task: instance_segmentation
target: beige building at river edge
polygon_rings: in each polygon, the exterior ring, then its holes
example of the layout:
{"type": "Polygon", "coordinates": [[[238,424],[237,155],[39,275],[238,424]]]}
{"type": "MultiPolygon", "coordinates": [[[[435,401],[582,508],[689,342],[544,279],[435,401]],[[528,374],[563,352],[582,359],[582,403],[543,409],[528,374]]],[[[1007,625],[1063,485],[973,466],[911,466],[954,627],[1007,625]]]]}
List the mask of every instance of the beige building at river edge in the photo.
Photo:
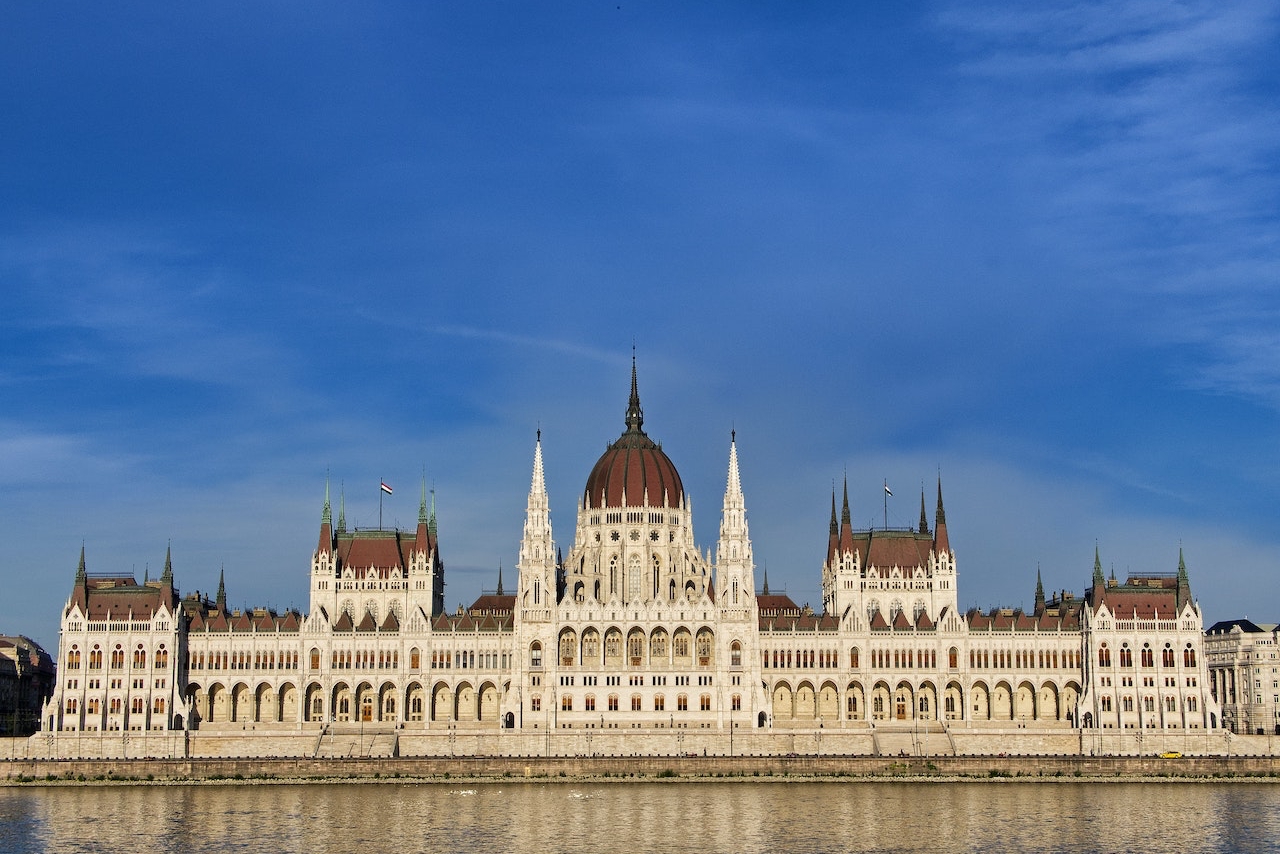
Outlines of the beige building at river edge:
{"type": "Polygon", "coordinates": [[[443,610],[444,564],[434,508],[423,491],[416,530],[348,530],[343,505],[334,524],[327,487],[317,545],[310,562],[308,611],[229,610],[221,582],[216,597],[179,594],[169,553],[159,580],[88,572],[84,549],[61,621],[58,682],[32,746],[44,755],[402,755],[726,752],[910,753],[1222,751],[1222,714],[1206,670],[1202,617],[1180,555],[1175,571],[1105,579],[1098,555],[1084,595],[1045,594],[1038,580],[1032,609],[958,610],[959,561],[950,544],[940,482],[932,522],[922,494],[919,524],[909,529],[854,530],[846,490],[839,508],[834,493],[822,572],[821,614],[757,584],[735,435],[729,443],[726,485],[715,543],[703,551],[695,539],[690,498],[671,459],[645,432],[634,363],[624,431],[599,458],[578,497],[573,544],[565,555],[553,537],[539,433],[514,579],[453,614],[443,610]]]}

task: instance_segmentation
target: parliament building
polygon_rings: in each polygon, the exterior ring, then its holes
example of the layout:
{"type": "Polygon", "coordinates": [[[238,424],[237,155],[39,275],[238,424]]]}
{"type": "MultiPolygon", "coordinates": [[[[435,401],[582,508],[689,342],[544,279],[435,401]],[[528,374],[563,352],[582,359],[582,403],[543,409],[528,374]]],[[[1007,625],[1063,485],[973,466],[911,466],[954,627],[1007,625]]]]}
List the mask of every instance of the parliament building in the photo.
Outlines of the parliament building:
{"type": "Polygon", "coordinates": [[[820,614],[757,582],[735,435],[728,446],[727,478],[716,539],[704,552],[695,538],[690,499],[672,460],[645,432],[634,362],[624,430],[593,466],[578,497],[572,547],[563,553],[553,537],[540,434],[533,448],[532,474],[514,579],[454,613],[445,612],[441,536],[424,487],[415,530],[348,529],[342,502],[334,522],[327,485],[316,547],[309,561],[307,611],[229,610],[222,583],[215,597],[179,594],[169,553],[158,580],[88,572],[84,550],[61,618],[57,686],[41,720],[45,746],[56,755],[108,753],[116,742],[158,755],[188,753],[219,738],[232,755],[408,755],[441,751],[526,752],[545,742],[547,751],[635,753],[676,749],[893,753],[1015,751],[1021,738],[1028,752],[1143,751],[1156,744],[1212,752],[1224,725],[1206,670],[1202,620],[1181,555],[1171,571],[1106,578],[1097,552],[1086,589],[1046,596],[1038,578],[1031,609],[959,610],[959,574],[939,482],[931,521],[922,494],[919,524],[908,529],[854,529],[847,496],[832,496],[827,542],[810,544],[815,558],[822,556],[820,614]]]}

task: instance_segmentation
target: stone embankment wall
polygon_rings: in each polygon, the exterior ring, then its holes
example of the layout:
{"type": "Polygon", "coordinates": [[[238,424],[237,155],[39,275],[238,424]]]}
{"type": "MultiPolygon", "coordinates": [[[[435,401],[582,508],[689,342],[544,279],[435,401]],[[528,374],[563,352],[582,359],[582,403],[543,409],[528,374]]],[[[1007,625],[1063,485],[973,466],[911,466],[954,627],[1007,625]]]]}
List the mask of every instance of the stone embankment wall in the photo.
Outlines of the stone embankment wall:
{"type": "Polygon", "coordinates": [[[881,728],[857,730],[764,731],[656,730],[550,730],[540,733],[377,730],[334,726],[304,731],[293,729],[268,730],[212,729],[188,733],[132,732],[38,734],[27,739],[0,739],[0,759],[17,760],[255,759],[282,758],[317,760],[490,757],[526,758],[547,757],[816,757],[917,758],[1051,756],[1085,757],[1148,756],[1179,752],[1184,757],[1274,757],[1280,754],[1280,737],[1160,731],[1098,731],[967,728],[921,730],[881,728]]]}
{"type": "Polygon", "coordinates": [[[1239,778],[1280,780],[1280,759],[1256,757],[1162,759],[1154,757],[936,757],[927,758],[776,756],[644,756],[636,757],[475,757],[327,759],[255,759],[15,760],[0,762],[0,784],[35,783],[222,780],[233,783],[263,781],[334,781],[412,778],[443,780],[472,779],[659,779],[668,777],[767,780],[862,777],[923,780],[972,779],[1072,780],[1078,778],[1097,780],[1136,778],[1205,779],[1239,778]]]}

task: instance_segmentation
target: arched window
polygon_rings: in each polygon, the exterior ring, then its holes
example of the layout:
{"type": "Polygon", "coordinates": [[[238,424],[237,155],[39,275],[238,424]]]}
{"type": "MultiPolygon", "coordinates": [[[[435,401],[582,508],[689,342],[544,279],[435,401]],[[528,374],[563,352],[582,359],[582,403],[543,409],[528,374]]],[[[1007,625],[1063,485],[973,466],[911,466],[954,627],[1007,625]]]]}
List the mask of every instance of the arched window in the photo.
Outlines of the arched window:
{"type": "Polygon", "coordinates": [[[642,595],[642,585],[640,556],[637,554],[632,554],[629,560],[628,573],[628,597],[629,601],[635,601],[641,599],[642,595]]]}
{"type": "Polygon", "coordinates": [[[1132,651],[1125,642],[1121,647],[1119,658],[1121,668],[1130,668],[1133,666],[1132,651]]]}
{"type": "Polygon", "coordinates": [[[530,651],[530,664],[532,668],[542,668],[542,646],[539,641],[535,641],[531,644],[530,651]]]}
{"type": "Polygon", "coordinates": [[[576,655],[576,636],[571,630],[563,633],[560,639],[560,664],[567,667],[573,666],[576,655]]]}
{"type": "Polygon", "coordinates": [[[133,668],[145,668],[146,656],[145,650],[141,644],[139,644],[133,655],[133,668]]]}
{"type": "Polygon", "coordinates": [[[317,647],[310,650],[310,670],[316,670],[320,669],[320,652],[317,647]]]}
{"type": "Polygon", "coordinates": [[[696,641],[696,646],[699,666],[709,666],[711,662],[713,637],[709,630],[704,629],[699,631],[696,641]]]}
{"type": "Polygon", "coordinates": [[[854,669],[859,668],[859,663],[860,653],[859,648],[853,647],[850,651],[850,667],[854,669]]]}
{"type": "Polygon", "coordinates": [[[77,646],[73,645],[67,654],[67,667],[70,669],[79,669],[81,665],[81,654],[77,646]]]}
{"type": "Polygon", "coordinates": [[[101,649],[95,644],[93,648],[89,653],[89,658],[88,669],[102,669],[103,663],[103,654],[101,649]]]}
{"type": "Polygon", "coordinates": [[[419,648],[415,647],[410,650],[410,670],[420,670],[421,656],[419,648]]]}
{"type": "Polygon", "coordinates": [[[1191,643],[1187,643],[1186,647],[1184,650],[1184,666],[1189,667],[1196,667],[1196,656],[1195,651],[1191,643]]]}
{"type": "Polygon", "coordinates": [[[958,669],[958,649],[955,647],[950,647],[948,654],[948,663],[950,669],[958,669]]]}
{"type": "Polygon", "coordinates": [[[168,667],[169,653],[164,644],[161,644],[156,651],[155,660],[155,667],[158,669],[167,669],[168,667]]]}
{"type": "Polygon", "coordinates": [[[1167,643],[1162,651],[1162,666],[1169,668],[1175,667],[1176,665],[1174,652],[1171,647],[1171,644],[1167,643]]]}
{"type": "Polygon", "coordinates": [[[1144,643],[1141,653],[1141,667],[1148,668],[1154,667],[1154,656],[1149,644],[1144,643]]]}
{"type": "Polygon", "coordinates": [[[742,648],[740,642],[733,641],[730,648],[731,658],[730,663],[732,667],[740,667],[742,662],[742,648]]]}
{"type": "Polygon", "coordinates": [[[640,666],[643,660],[644,644],[644,637],[640,632],[635,632],[630,635],[628,639],[628,656],[632,666],[640,666]]]}
{"type": "Polygon", "coordinates": [[[1111,667],[1111,658],[1110,651],[1105,642],[1101,644],[1101,645],[1098,651],[1098,663],[1100,667],[1111,667]]]}
{"type": "Polygon", "coordinates": [[[615,596],[619,593],[617,580],[618,562],[618,556],[615,554],[610,557],[609,562],[609,591],[611,596],[615,596]]]}
{"type": "Polygon", "coordinates": [[[732,583],[732,604],[739,605],[739,581],[735,578],[732,583]]]}
{"type": "Polygon", "coordinates": [[[124,666],[124,653],[121,645],[118,643],[111,653],[111,669],[122,669],[124,666]]]}

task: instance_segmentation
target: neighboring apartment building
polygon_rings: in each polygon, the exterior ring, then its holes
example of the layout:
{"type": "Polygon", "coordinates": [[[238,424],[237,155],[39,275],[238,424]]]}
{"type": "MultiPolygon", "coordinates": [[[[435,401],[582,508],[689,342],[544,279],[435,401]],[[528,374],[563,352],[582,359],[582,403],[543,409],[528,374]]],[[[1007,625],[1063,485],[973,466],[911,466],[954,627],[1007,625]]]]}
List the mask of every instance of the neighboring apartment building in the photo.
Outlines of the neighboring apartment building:
{"type": "Polygon", "coordinates": [[[24,636],[0,636],[0,736],[25,736],[40,730],[40,710],[54,691],[55,667],[51,656],[34,641],[24,636]]]}
{"type": "Polygon", "coordinates": [[[1247,619],[1219,621],[1206,631],[1204,644],[1209,670],[1212,694],[1221,705],[1224,726],[1236,734],[1280,734],[1280,631],[1274,623],[1257,624],[1247,619]]]}

